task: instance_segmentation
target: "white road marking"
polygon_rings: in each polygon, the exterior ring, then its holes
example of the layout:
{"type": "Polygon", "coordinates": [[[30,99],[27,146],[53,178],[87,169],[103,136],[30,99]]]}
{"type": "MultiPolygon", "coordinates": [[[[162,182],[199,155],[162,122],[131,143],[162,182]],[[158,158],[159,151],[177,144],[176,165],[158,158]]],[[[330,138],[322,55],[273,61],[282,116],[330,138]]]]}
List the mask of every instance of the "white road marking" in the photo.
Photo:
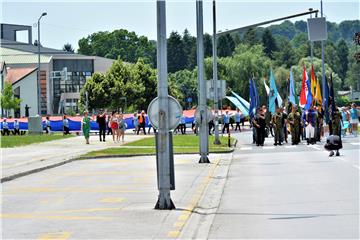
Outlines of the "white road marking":
{"type": "Polygon", "coordinates": [[[353,167],[358,169],[359,170],[360,170],[360,166],[356,165],[353,165],[353,167]]]}
{"type": "Polygon", "coordinates": [[[252,147],[241,147],[240,150],[252,150],[252,147]]]}
{"type": "Polygon", "coordinates": [[[294,145],[290,145],[292,146],[285,146],[285,148],[296,148],[296,146],[294,145]]]}
{"type": "Polygon", "coordinates": [[[355,142],[357,143],[351,143],[349,144],[356,145],[360,145],[360,142],[355,142]]]}
{"type": "Polygon", "coordinates": [[[275,146],[263,146],[265,147],[261,147],[264,149],[275,149],[275,146]]]}

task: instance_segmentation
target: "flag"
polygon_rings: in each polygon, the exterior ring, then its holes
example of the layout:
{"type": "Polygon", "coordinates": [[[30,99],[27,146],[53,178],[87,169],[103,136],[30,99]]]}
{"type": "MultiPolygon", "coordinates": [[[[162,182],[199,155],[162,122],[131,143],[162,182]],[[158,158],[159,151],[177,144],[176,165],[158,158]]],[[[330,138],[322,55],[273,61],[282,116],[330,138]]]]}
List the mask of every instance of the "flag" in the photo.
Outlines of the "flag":
{"type": "Polygon", "coordinates": [[[323,107],[325,115],[325,120],[328,125],[330,121],[329,114],[329,109],[328,111],[329,103],[329,87],[328,85],[326,75],[325,77],[324,87],[323,98],[323,107]]]}
{"type": "Polygon", "coordinates": [[[317,82],[316,84],[316,79],[314,70],[314,66],[312,64],[311,73],[311,92],[312,96],[315,96],[315,89],[317,82]]]}
{"type": "Polygon", "coordinates": [[[265,79],[264,80],[263,79],[264,85],[267,95],[269,95],[270,89],[268,85],[266,83],[265,79]]]}
{"type": "Polygon", "coordinates": [[[314,97],[318,106],[322,106],[322,97],[320,84],[319,79],[316,79],[316,86],[315,97],[314,97]]]}
{"type": "Polygon", "coordinates": [[[333,85],[332,72],[330,75],[330,81],[329,96],[329,103],[331,106],[331,114],[332,116],[335,110],[335,101],[334,90],[333,85]]]}
{"type": "Polygon", "coordinates": [[[255,116],[258,102],[257,99],[258,99],[256,95],[256,86],[254,84],[253,80],[250,79],[249,81],[250,91],[250,100],[249,115],[251,120],[254,116],[255,116]]]}
{"type": "Polygon", "coordinates": [[[296,97],[295,88],[295,84],[292,71],[292,68],[290,68],[290,75],[289,82],[290,80],[289,89],[289,102],[291,102],[294,106],[296,103],[296,97]]]}
{"type": "Polygon", "coordinates": [[[240,96],[234,92],[233,91],[231,92],[234,97],[237,98],[239,102],[243,105],[243,107],[247,109],[247,111],[249,111],[250,103],[248,102],[240,96]]]}
{"type": "Polygon", "coordinates": [[[306,110],[310,109],[312,105],[313,97],[311,90],[311,81],[312,80],[308,79],[306,81],[307,90],[308,88],[307,95],[307,99],[305,107],[304,106],[305,110],[306,110]]]}
{"type": "Polygon", "coordinates": [[[303,67],[302,82],[300,96],[300,101],[299,103],[301,107],[304,107],[307,102],[307,89],[306,82],[308,78],[307,75],[305,66],[303,67]]]}
{"type": "Polygon", "coordinates": [[[268,100],[269,102],[269,110],[272,114],[276,114],[275,113],[276,106],[279,106],[278,97],[278,93],[273,72],[274,71],[270,70],[270,88],[268,100]]]}

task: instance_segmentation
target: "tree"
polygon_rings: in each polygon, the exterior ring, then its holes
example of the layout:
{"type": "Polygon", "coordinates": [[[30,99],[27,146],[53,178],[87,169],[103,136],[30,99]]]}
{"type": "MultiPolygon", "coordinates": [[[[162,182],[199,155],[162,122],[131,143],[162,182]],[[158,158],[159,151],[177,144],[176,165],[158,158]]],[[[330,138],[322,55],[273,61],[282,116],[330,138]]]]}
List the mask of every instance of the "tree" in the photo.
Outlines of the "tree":
{"type": "Polygon", "coordinates": [[[350,87],[351,87],[355,90],[360,91],[360,63],[355,60],[354,56],[357,51],[355,46],[354,46],[352,47],[351,47],[349,52],[348,59],[349,64],[348,65],[348,70],[346,76],[346,84],[350,87]]]}
{"type": "Polygon", "coordinates": [[[325,50],[325,61],[330,67],[334,72],[338,73],[339,71],[340,64],[340,60],[338,55],[336,47],[332,42],[328,42],[326,45],[325,50]]]}
{"type": "Polygon", "coordinates": [[[339,68],[338,72],[339,76],[341,79],[341,89],[344,89],[345,82],[347,70],[348,70],[348,61],[349,49],[344,39],[341,39],[337,45],[336,49],[339,60],[339,68]]]}
{"type": "Polygon", "coordinates": [[[63,50],[63,51],[70,52],[70,53],[74,53],[75,51],[71,44],[70,43],[66,43],[65,45],[64,43],[63,50]]]}
{"type": "Polygon", "coordinates": [[[4,88],[1,95],[1,106],[5,111],[5,115],[8,116],[10,110],[15,110],[20,108],[21,99],[15,97],[12,89],[12,85],[10,82],[6,81],[5,80],[4,87],[4,88]]]}
{"type": "Polygon", "coordinates": [[[274,56],[275,62],[277,66],[281,66],[283,65],[287,68],[289,68],[297,63],[297,60],[295,52],[289,40],[284,40],[279,46],[279,51],[274,53],[274,56]]]}
{"type": "Polygon", "coordinates": [[[183,38],[184,52],[186,59],[186,68],[190,70],[195,68],[197,62],[196,55],[196,38],[190,35],[189,31],[186,28],[183,34],[183,38]]]}
{"type": "Polygon", "coordinates": [[[252,28],[249,28],[244,35],[244,40],[243,38],[244,43],[249,45],[251,46],[257,44],[258,42],[256,35],[256,29],[252,28]]]}
{"type": "Polygon", "coordinates": [[[212,56],[212,36],[207,33],[205,33],[204,36],[204,56],[205,58],[208,57],[212,56]]]}
{"type": "Polygon", "coordinates": [[[88,107],[89,109],[98,108],[104,108],[109,106],[111,102],[110,95],[109,96],[111,86],[106,86],[106,82],[105,80],[106,76],[104,74],[95,72],[92,76],[92,77],[87,80],[80,94],[81,98],[80,99],[80,103],[84,106],[86,106],[86,101],[88,100],[88,107]],[[88,99],[87,100],[86,97],[86,91],[88,95],[88,99]]]}
{"type": "Polygon", "coordinates": [[[278,50],[277,47],[276,42],[270,31],[271,30],[266,29],[263,34],[262,37],[262,43],[264,47],[264,52],[269,58],[273,59],[273,52],[277,51],[278,50]]]}
{"type": "Polygon", "coordinates": [[[175,32],[171,32],[169,38],[167,42],[167,46],[168,66],[168,71],[171,72],[176,72],[176,71],[184,69],[186,66],[186,57],[184,49],[184,45],[181,37],[179,33],[175,32]]]}
{"type": "Polygon", "coordinates": [[[130,32],[124,29],[119,29],[112,32],[97,32],[90,35],[85,38],[80,39],[78,43],[79,45],[78,53],[88,55],[94,55],[113,59],[117,59],[119,58],[124,61],[132,63],[136,63],[139,58],[143,58],[144,61],[154,67],[156,66],[156,46],[153,41],[149,41],[146,36],[137,36],[135,32],[130,32]]]}
{"type": "Polygon", "coordinates": [[[190,97],[190,98],[194,99],[193,100],[192,104],[196,105],[197,103],[197,89],[198,85],[197,80],[197,73],[196,69],[192,70],[192,71],[186,69],[182,70],[181,70],[174,73],[170,73],[169,76],[169,82],[173,82],[178,88],[182,94],[184,98],[177,99],[186,102],[186,99],[190,97]]]}
{"type": "Polygon", "coordinates": [[[235,48],[235,44],[230,34],[226,34],[224,35],[220,35],[219,39],[218,37],[217,46],[218,52],[217,52],[219,57],[224,57],[231,56],[235,48]]]}

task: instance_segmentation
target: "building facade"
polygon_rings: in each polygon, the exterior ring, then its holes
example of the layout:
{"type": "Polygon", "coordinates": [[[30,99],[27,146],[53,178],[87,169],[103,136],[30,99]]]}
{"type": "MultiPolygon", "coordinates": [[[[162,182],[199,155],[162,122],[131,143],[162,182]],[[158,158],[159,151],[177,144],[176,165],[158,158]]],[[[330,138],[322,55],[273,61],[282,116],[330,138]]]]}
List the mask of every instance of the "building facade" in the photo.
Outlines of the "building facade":
{"type": "MultiPolygon", "coordinates": [[[[79,101],[80,97],[80,92],[86,81],[91,77],[94,72],[106,72],[111,66],[114,60],[95,56],[87,56],[44,47],[40,47],[40,73],[41,95],[41,114],[60,114],[68,112],[78,112],[79,101]]],[[[1,24],[1,29],[7,29],[7,35],[1,34],[0,56],[2,61],[6,62],[7,67],[11,69],[30,68],[38,68],[38,47],[29,42],[25,43],[17,42],[15,38],[11,38],[11,36],[16,36],[16,33],[10,34],[11,28],[15,31],[29,31],[29,39],[32,40],[31,31],[31,26],[24,26],[23,30],[20,25],[16,25],[12,28],[10,24],[1,24]]],[[[37,90],[31,92],[33,99],[37,99],[37,90]]],[[[32,106],[28,105],[32,109],[38,109],[31,102],[32,106]]],[[[20,81],[19,86],[21,91],[21,85],[26,81],[20,81]]]]}

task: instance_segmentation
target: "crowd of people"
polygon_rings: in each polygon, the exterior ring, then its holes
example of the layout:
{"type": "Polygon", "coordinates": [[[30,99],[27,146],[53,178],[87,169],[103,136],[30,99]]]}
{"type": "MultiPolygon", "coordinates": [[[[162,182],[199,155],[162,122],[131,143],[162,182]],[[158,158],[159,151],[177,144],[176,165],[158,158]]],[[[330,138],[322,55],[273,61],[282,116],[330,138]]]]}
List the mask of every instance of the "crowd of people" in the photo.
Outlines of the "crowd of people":
{"type": "MultiPolygon", "coordinates": [[[[288,134],[290,131],[291,137],[291,144],[294,145],[300,144],[301,140],[306,140],[308,145],[321,141],[321,139],[325,134],[325,126],[329,135],[335,135],[340,137],[345,136],[346,132],[356,137],[357,137],[357,133],[359,120],[359,111],[354,103],[349,107],[345,107],[341,108],[341,113],[337,107],[329,113],[329,120],[326,125],[326,117],[322,108],[312,106],[307,110],[301,109],[295,105],[290,105],[286,108],[277,107],[275,113],[272,115],[265,105],[257,109],[256,114],[250,123],[253,128],[253,144],[263,147],[265,138],[272,129],[274,137],[274,145],[277,146],[288,142],[288,134]]],[[[335,152],[330,152],[331,157],[335,152]]],[[[335,155],[339,155],[338,149],[335,155]]]]}
{"type": "Polygon", "coordinates": [[[14,120],[12,129],[11,130],[7,121],[7,118],[4,118],[2,123],[2,127],[1,134],[3,136],[9,136],[10,134],[15,135],[24,135],[25,133],[25,131],[20,130],[20,124],[18,120],[16,119],[14,120]]]}

